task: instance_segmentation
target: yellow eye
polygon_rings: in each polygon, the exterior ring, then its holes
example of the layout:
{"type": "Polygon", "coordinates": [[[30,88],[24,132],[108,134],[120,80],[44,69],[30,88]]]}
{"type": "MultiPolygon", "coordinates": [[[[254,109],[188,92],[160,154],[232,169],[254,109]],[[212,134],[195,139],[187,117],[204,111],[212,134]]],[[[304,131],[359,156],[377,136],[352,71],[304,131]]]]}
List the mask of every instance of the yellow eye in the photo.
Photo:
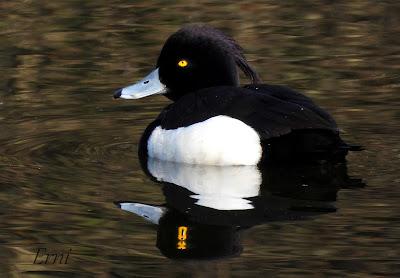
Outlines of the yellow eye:
{"type": "Polygon", "coordinates": [[[188,61],[183,59],[182,61],[181,59],[178,63],[178,66],[182,68],[189,66],[188,65],[188,61]]]}

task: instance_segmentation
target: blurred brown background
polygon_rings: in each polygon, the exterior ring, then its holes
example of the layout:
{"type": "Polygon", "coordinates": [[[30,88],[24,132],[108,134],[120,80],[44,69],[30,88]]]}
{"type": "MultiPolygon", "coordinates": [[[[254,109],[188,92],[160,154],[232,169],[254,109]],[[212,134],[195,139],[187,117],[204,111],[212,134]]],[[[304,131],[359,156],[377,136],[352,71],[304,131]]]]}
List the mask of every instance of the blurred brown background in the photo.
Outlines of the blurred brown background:
{"type": "Polygon", "coordinates": [[[12,277],[88,276],[111,277],[128,276],[205,277],[258,276],[263,275],[299,277],[322,276],[374,277],[386,274],[399,277],[400,206],[398,202],[400,195],[400,94],[400,2],[394,1],[81,1],[28,1],[4,1],[0,3],[0,240],[0,273],[12,277]],[[346,140],[364,145],[368,150],[348,156],[350,172],[366,180],[369,187],[358,191],[341,191],[338,202],[339,212],[310,221],[257,226],[247,231],[243,239],[244,253],[239,257],[223,261],[196,263],[179,263],[165,259],[155,247],[156,229],[139,218],[119,211],[111,202],[126,198],[147,203],[163,203],[161,188],[147,179],[140,169],[137,159],[137,143],[144,128],[169,101],[161,96],[135,101],[112,101],[113,90],[136,81],[152,69],[165,39],[184,23],[203,22],[222,29],[235,38],[242,46],[250,63],[256,68],[265,82],[288,85],[305,93],[333,114],[342,130],[346,140]],[[69,265],[51,267],[32,265],[36,248],[42,245],[74,250],[69,265]]]}

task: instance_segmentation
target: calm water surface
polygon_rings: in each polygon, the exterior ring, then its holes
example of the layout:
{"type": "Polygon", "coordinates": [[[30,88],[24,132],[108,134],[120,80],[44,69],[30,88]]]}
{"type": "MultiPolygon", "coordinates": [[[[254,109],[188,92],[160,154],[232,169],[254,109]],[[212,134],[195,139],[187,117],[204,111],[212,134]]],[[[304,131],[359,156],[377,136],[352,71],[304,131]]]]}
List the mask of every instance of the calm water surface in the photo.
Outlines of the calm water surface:
{"type": "MultiPolygon", "coordinates": [[[[400,276],[400,35],[400,4],[396,1],[261,1],[125,1],[109,1],[105,4],[89,1],[28,1],[3,1],[0,5],[0,266],[1,277],[93,277],[158,277],[191,277],[272,276],[287,277],[334,276],[363,277],[400,276]],[[368,183],[366,187],[339,186],[335,183],[323,183],[326,195],[303,188],[299,196],[308,196],[327,212],[300,221],[295,217],[257,220],[253,223],[241,223],[240,235],[233,233],[239,252],[219,260],[175,260],[167,258],[156,245],[160,227],[145,221],[142,217],[119,209],[113,202],[121,200],[157,205],[180,205],[185,195],[156,182],[142,172],[137,155],[137,145],[142,131],[168,102],[162,95],[135,101],[114,101],[111,96],[115,89],[139,79],[152,69],[164,40],[183,24],[189,22],[205,22],[222,29],[236,38],[243,47],[250,62],[259,72],[265,82],[288,85],[306,93],[336,118],[346,140],[364,145],[367,150],[348,156],[347,173],[368,183]],[[72,250],[67,264],[55,265],[33,264],[38,248],[65,253],[72,250]]],[[[289,176],[288,169],[272,173],[272,189],[262,194],[261,204],[289,204],[287,199],[297,196],[290,189],[282,193],[279,185],[289,176]],[[277,191],[283,199],[276,199],[271,192],[277,191]]],[[[170,209],[173,216],[180,213],[178,207],[170,209]]],[[[216,222],[231,217],[218,215],[216,222]]],[[[289,183],[297,181],[295,173],[289,183]]]]}

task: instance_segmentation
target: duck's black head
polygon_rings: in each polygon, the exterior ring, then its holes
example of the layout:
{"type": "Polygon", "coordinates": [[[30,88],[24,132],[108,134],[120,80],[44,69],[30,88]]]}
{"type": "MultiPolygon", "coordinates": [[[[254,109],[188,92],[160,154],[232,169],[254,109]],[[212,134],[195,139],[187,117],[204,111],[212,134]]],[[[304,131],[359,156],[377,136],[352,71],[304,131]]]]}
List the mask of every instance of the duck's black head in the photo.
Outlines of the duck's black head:
{"type": "Polygon", "coordinates": [[[168,38],[162,49],[158,59],[156,69],[142,80],[135,84],[117,91],[114,96],[128,99],[139,98],[149,95],[160,93],[175,101],[185,94],[204,88],[218,86],[239,86],[239,80],[237,66],[250,78],[253,83],[257,83],[259,80],[257,73],[249,66],[243,54],[242,49],[234,40],[218,30],[208,26],[202,25],[188,25],[179,30],[168,38]]]}

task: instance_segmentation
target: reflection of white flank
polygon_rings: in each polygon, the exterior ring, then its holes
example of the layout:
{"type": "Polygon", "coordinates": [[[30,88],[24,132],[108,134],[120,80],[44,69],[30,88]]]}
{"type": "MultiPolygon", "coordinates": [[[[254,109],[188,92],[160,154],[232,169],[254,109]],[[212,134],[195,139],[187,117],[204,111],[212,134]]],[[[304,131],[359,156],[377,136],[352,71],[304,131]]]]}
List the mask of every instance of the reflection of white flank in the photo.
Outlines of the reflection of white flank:
{"type": "Polygon", "coordinates": [[[261,180],[261,175],[256,166],[220,166],[184,164],[164,161],[149,158],[148,163],[148,170],[157,180],[172,183],[178,185],[187,189],[194,193],[191,197],[198,200],[195,204],[220,210],[242,210],[254,208],[250,201],[243,198],[246,198],[258,196],[261,180]]]}
{"type": "Polygon", "coordinates": [[[128,211],[140,216],[151,222],[155,224],[158,224],[159,220],[164,213],[165,209],[160,207],[154,206],[138,203],[121,203],[119,204],[122,210],[128,211]]]}

